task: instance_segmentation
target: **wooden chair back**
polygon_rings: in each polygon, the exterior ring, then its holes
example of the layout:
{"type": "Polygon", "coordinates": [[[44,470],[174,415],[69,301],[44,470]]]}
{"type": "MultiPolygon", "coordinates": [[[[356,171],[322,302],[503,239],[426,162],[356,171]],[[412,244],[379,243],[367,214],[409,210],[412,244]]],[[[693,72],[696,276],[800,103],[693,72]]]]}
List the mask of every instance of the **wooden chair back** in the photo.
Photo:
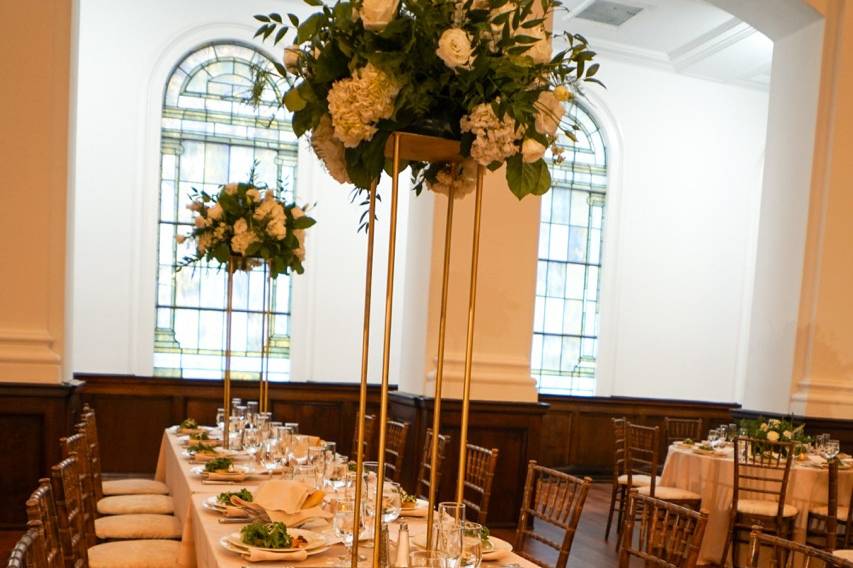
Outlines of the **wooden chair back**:
{"type": "Polygon", "coordinates": [[[650,479],[650,491],[649,495],[653,497],[655,493],[656,478],[658,474],[660,433],[659,427],[650,427],[627,423],[626,428],[625,471],[627,478],[627,487],[633,487],[633,477],[639,475],[647,475],[650,479]]]}
{"type": "Polygon", "coordinates": [[[31,521],[28,525],[28,530],[17,542],[9,556],[7,568],[49,568],[46,552],[46,545],[41,523],[38,521],[31,521]]]}
{"type": "Polygon", "coordinates": [[[777,526],[782,526],[785,500],[792,462],[794,442],[772,442],[762,439],[740,436],[735,439],[734,464],[734,479],[732,511],[737,511],[739,498],[777,501],[777,526]]]}
{"type": "Polygon", "coordinates": [[[665,438],[667,447],[674,443],[689,439],[697,442],[702,439],[702,431],[703,423],[701,418],[675,418],[665,417],[664,422],[664,426],[665,438]]]}
{"type": "MultiPolygon", "coordinates": [[[[419,469],[417,483],[415,490],[415,495],[420,498],[428,499],[430,488],[431,464],[432,429],[428,428],[426,432],[426,437],[419,469]]],[[[438,453],[436,463],[437,469],[435,495],[439,495],[441,478],[442,478],[443,465],[450,442],[450,435],[445,435],[439,434],[438,439],[438,453]]]]}
{"type": "MultiPolygon", "coordinates": [[[[371,459],[376,421],[376,416],[371,414],[366,414],[364,418],[363,458],[366,462],[371,459]]],[[[355,460],[358,449],[358,422],[356,422],[353,435],[352,452],[352,459],[355,460]]]]}
{"type": "Polygon", "coordinates": [[[80,485],[80,476],[77,456],[70,456],[51,468],[51,481],[56,507],[60,539],[67,568],[87,567],[87,548],[88,536],[85,530],[83,506],[80,485]]]}
{"type": "Polygon", "coordinates": [[[750,538],[749,568],[756,568],[760,566],[768,568],[853,568],[853,562],[848,561],[822,550],[774,536],[763,534],[757,526],[752,532],[750,538]],[[770,552],[764,555],[761,554],[762,549],[770,552]],[[760,563],[761,556],[768,559],[760,563]]]}
{"type": "Polygon", "coordinates": [[[81,417],[81,422],[78,426],[78,430],[84,433],[89,446],[89,471],[91,476],[94,493],[94,499],[96,503],[104,497],[102,482],[102,465],[95,411],[85,404],[81,417]]]}
{"type": "Polygon", "coordinates": [[[473,520],[482,525],[486,524],[494,476],[499,453],[497,448],[489,449],[471,444],[466,444],[466,462],[464,482],[465,492],[463,499],[467,511],[472,511],[476,513],[476,520],[469,514],[468,519],[473,520]]]}
{"type": "Polygon", "coordinates": [[[57,513],[50,479],[40,479],[38,488],[31,495],[26,502],[27,516],[30,523],[38,523],[41,527],[44,538],[46,565],[50,568],[61,568],[65,567],[65,562],[59,530],[57,513]]]}
{"type": "Polygon", "coordinates": [[[399,483],[401,479],[403,462],[405,457],[405,451],[408,433],[410,425],[406,422],[402,422],[389,420],[386,425],[386,442],[385,455],[386,473],[391,480],[399,483]]]}
{"type": "Polygon", "coordinates": [[[632,492],[629,498],[619,557],[619,568],[629,568],[632,556],[641,559],[646,567],[656,566],[664,568],[693,568],[697,562],[709,515],[704,511],[698,512],[675,504],[632,492]],[[639,517],[640,527],[636,546],[634,542],[634,527],[639,517]]]}
{"type": "Polygon", "coordinates": [[[611,421],[613,430],[614,450],[613,475],[613,484],[618,486],[618,477],[626,473],[625,469],[626,461],[626,432],[628,420],[624,417],[619,418],[612,418],[611,421]]]}
{"type": "Polygon", "coordinates": [[[80,484],[83,509],[83,520],[87,536],[87,547],[97,545],[97,539],[95,535],[95,519],[97,515],[97,510],[91,473],[90,446],[86,437],[84,424],[80,424],[78,433],[60,439],[63,458],[76,456],[80,475],[80,484]]]}
{"type": "Polygon", "coordinates": [[[591,483],[591,478],[580,478],[538,465],[532,459],[528,465],[528,469],[520,514],[515,539],[515,551],[518,555],[535,564],[545,567],[565,568],[570,552],[576,530],[591,483]],[[532,539],[555,550],[557,558],[555,563],[548,563],[532,555],[528,550],[528,544],[532,539]],[[546,537],[540,527],[534,527],[534,521],[541,521],[563,531],[563,538],[561,542],[555,542],[546,537]]]}

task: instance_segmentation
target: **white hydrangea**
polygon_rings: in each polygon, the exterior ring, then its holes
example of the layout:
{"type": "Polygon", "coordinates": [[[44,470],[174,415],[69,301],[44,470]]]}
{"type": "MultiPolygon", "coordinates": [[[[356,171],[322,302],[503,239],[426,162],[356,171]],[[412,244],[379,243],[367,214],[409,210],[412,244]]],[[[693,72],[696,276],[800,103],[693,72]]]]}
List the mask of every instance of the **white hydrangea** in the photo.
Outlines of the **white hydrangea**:
{"type": "Polygon", "coordinates": [[[231,238],[231,247],[233,251],[244,256],[251,245],[259,240],[253,231],[246,230],[245,232],[237,233],[231,238]]]}
{"type": "Polygon", "coordinates": [[[351,183],[350,179],[346,169],[345,154],[345,146],[335,137],[331,118],[324,114],[316,128],[312,131],[310,140],[312,148],[317,156],[323,163],[328,173],[339,183],[351,183]]]}
{"type": "Polygon", "coordinates": [[[335,137],[347,148],[357,147],[361,142],[372,139],[377,130],[375,125],[379,120],[390,118],[394,111],[394,102],[401,86],[392,78],[369,62],[367,65],[356,71],[352,77],[334,82],[327,97],[335,137]]]}
{"type": "Polygon", "coordinates": [[[519,147],[517,143],[521,136],[515,120],[506,113],[502,119],[498,119],[490,103],[483,103],[475,107],[471,112],[460,120],[461,132],[470,132],[476,136],[470,151],[472,157],[479,163],[486,166],[494,162],[502,162],[519,151],[519,147]]]}
{"type": "Polygon", "coordinates": [[[437,173],[436,178],[434,182],[427,182],[427,188],[433,192],[448,196],[452,187],[454,199],[461,198],[473,191],[476,185],[477,171],[477,163],[472,159],[467,159],[460,163],[450,163],[443,169],[437,173]]]}

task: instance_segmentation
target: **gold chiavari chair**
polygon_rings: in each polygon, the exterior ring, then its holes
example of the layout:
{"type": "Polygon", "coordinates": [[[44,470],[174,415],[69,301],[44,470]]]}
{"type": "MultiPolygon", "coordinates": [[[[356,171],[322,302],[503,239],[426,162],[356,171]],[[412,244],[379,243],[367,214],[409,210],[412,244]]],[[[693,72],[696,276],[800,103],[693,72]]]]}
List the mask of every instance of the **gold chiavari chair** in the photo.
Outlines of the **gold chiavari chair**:
{"type": "Polygon", "coordinates": [[[40,521],[32,521],[28,523],[28,529],[24,535],[20,538],[14,547],[9,556],[7,568],[49,568],[47,557],[45,538],[40,521]]]}
{"type": "Polygon", "coordinates": [[[665,417],[664,422],[664,429],[667,448],[675,442],[679,442],[688,439],[698,442],[702,437],[702,429],[703,423],[701,418],[675,418],[665,417]]]}
{"type": "Polygon", "coordinates": [[[79,432],[70,436],[61,438],[60,442],[63,458],[76,456],[78,465],[81,506],[83,521],[88,536],[87,547],[96,544],[95,528],[96,504],[90,469],[90,460],[88,459],[89,449],[85,434],[79,432]]]}
{"type": "MultiPolygon", "coordinates": [[[[377,424],[376,416],[368,413],[364,418],[364,431],[363,454],[363,460],[369,460],[372,455],[373,444],[376,422],[377,424]]],[[[354,457],[357,454],[358,446],[358,424],[356,423],[354,428],[352,448],[352,453],[354,457]]]]}
{"type": "Polygon", "coordinates": [[[828,463],[828,481],[827,506],[820,506],[809,510],[807,525],[807,535],[806,544],[832,552],[839,543],[841,548],[848,548],[847,538],[851,512],[849,507],[838,506],[838,460],[834,459],[828,463]],[[841,543],[837,542],[841,535],[841,543]],[[839,536],[839,526],[842,531],[839,536]]]}
{"type": "Polygon", "coordinates": [[[629,497],[619,559],[619,568],[629,568],[632,556],[641,559],[646,567],[658,566],[664,568],[693,568],[697,562],[709,515],[703,511],[699,512],[676,504],[642,495],[633,490],[629,497]],[[634,533],[635,519],[639,519],[640,527],[636,547],[634,543],[634,533]]]}
{"type": "MultiPolygon", "coordinates": [[[[614,445],[614,457],[612,475],[611,497],[605,536],[605,541],[609,539],[614,513],[617,513],[617,533],[621,526],[626,505],[629,488],[650,485],[652,477],[638,472],[631,476],[629,486],[629,478],[626,468],[626,433],[628,421],[625,417],[611,419],[614,445]]],[[[655,474],[654,478],[659,484],[659,477],[655,474]]]]}
{"type": "Polygon", "coordinates": [[[392,481],[400,483],[402,472],[402,467],[405,456],[405,450],[409,427],[408,422],[403,422],[388,420],[386,428],[386,442],[385,455],[386,473],[392,481]]]}
{"type": "Polygon", "coordinates": [[[767,440],[739,436],[735,439],[734,456],[734,478],[732,504],[730,512],[729,531],[730,536],[726,542],[720,562],[724,565],[730,548],[732,555],[732,566],[738,566],[738,545],[748,542],[749,534],[757,525],[764,531],[783,538],[790,538],[793,532],[794,522],[798,513],[797,508],[785,502],[793,455],[794,444],[790,442],[771,442],[767,440]]]}
{"type": "MultiPolygon", "coordinates": [[[[426,438],[421,460],[419,470],[415,495],[420,498],[428,499],[430,487],[431,461],[432,429],[428,428],[426,434],[426,438]]],[[[436,463],[437,469],[435,494],[439,496],[439,491],[441,483],[443,465],[450,442],[450,436],[439,434],[438,439],[438,453],[436,463]]]]}
{"type": "Polygon", "coordinates": [[[41,479],[39,486],[31,495],[26,503],[27,515],[30,523],[37,523],[41,526],[44,539],[46,566],[50,568],[61,568],[65,566],[65,561],[59,532],[58,519],[50,479],[41,479]]]}
{"type": "Polygon", "coordinates": [[[497,448],[489,449],[471,444],[466,444],[466,462],[464,482],[465,494],[463,501],[468,511],[474,511],[476,515],[476,522],[482,525],[486,525],[493,481],[499,453],[497,448]]]}
{"type": "Polygon", "coordinates": [[[842,557],[822,550],[775,536],[763,534],[758,526],[750,534],[750,568],[764,567],[769,568],[853,568],[853,562],[842,557]],[[762,557],[769,558],[769,564],[761,561],[762,557]]]}
{"type": "Polygon", "coordinates": [[[580,478],[538,465],[532,459],[528,465],[528,470],[515,540],[515,552],[527,560],[543,567],[565,568],[570,552],[576,530],[591,483],[591,478],[580,478]],[[546,562],[530,553],[527,548],[530,541],[536,541],[556,551],[556,562],[546,562]],[[561,542],[555,542],[539,533],[535,525],[538,520],[563,531],[563,538],[561,542]]]}
{"type": "Polygon", "coordinates": [[[659,465],[660,431],[658,427],[649,427],[628,423],[626,427],[626,466],[627,486],[637,491],[641,495],[652,497],[693,509],[698,510],[701,504],[701,496],[691,491],[675,487],[660,485],[659,479],[656,475],[659,465]],[[650,483],[641,485],[634,482],[634,477],[638,475],[644,480],[648,479],[650,483]]]}

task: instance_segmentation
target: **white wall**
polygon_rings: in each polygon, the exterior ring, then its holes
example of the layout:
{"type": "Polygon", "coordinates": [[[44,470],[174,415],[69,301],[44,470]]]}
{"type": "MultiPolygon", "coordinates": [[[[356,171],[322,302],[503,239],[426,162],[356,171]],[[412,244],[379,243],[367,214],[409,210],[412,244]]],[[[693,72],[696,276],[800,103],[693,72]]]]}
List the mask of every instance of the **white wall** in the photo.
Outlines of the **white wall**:
{"type": "Polygon", "coordinates": [[[749,342],[749,357],[742,395],[743,405],[748,408],[787,413],[789,408],[794,350],[803,267],[817,108],[823,29],[823,19],[775,42],[767,136],[767,157],[761,207],[757,258],[749,342]]]}
{"type": "MultiPolygon", "coordinates": [[[[79,372],[151,374],[152,365],[160,113],[164,83],[173,66],[189,51],[208,41],[227,39],[249,42],[254,30],[251,14],[290,10],[305,12],[306,5],[293,2],[291,7],[272,0],[244,3],[225,0],[153,0],[146,2],[87,0],[81,3],[77,107],[75,226],[74,323],[74,369],[79,372]]],[[[310,231],[306,275],[294,279],[293,353],[292,374],[295,379],[352,381],[359,378],[362,329],[365,235],[355,233],[360,209],[349,202],[349,188],[334,183],[302,147],[299,166],[299,199],[319,204],[314,214],[319,223],[310,231]]],[[[427,283],[405,277],[419,271],[407,259],[427,265],[429,256],[409,255],[407,241],[409,198],[406,186],[401,187],[397,266],[397,298],[395,302],[395,341],[399,346],[403,304],[407,297],[425,296],[427,283]]],[[[385,252],[387,248],[388,188],[384,188],[377,235],[370,379],[378,381],[384,309],[385,252]]],[[[392,377],[398,377],[400,364],[423,368],[423,355],[409,349],[403,355],[392,357],[392,377]]],[[[406,315],[408,325],[418,326],[416,310],[406,315]]],[[[257,44],[272,54],[278,53],[269,45],[257,44]]],[[[430,232],[420,237],[429,244],[430,232]]]]}
{"type": "Polygon", "coordinates": [[[743,356],[742,324],[750,305],[744,301],[754,246],[768,101],[766,92],[695,79],[648,67],[604,60],[601,76],[608,86],[596,107],[611,140],[612,178],[605,240],[598,394],[728,401],[736,400],[738,360],[743,356]]]}

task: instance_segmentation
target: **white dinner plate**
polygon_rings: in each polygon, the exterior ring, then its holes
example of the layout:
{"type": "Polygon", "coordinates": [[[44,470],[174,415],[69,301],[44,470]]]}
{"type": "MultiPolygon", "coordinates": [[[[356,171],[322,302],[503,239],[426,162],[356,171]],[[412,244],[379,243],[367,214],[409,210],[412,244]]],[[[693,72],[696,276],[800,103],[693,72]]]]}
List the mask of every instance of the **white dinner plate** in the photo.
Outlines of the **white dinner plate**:
{"type": "MultiPolygon", "coordinates": [[[[240,555],[248,553],[248,549],[244,547],[239,547],[232,544],[226,535],[219,540],[221,546],[228,551],[240,555]]],[[[330,546],[324,546],[324,547],[306,550],[307,555],[310,556],[321,554],[329,550],[330,546]]],[[[284,552],[279,549],[274,552],[284,552]]]]}
{"type": "Polygon", "coordinates": [[[241,532],[235,532],[225,537],[232,546],[246,550],[253,549],[268,552],[295,552],[303,549],[310,553],[312,551],[321,548],[327,547],[328,543],[324,535],[316,532],[302,529],[292,528],[288,528],[287,531],[292,537],[301,536],[307,541],[307,546],[299,548],[277,549],[251,546],[243,543],[241,539],[241,532]]]}
{"type": "MultiPolygon", "coordinates": [[[[483,547],[483,560],[487,561],[491,561],[500,559],[513,550],[513,546],[508,542],[494,536],[490,536],[488,540],[488,545],[483,547]]],[[[422,549],[426,548],[426,535],[422,534],[413,538],[412,541],[415,546],[422,549]]]]}

